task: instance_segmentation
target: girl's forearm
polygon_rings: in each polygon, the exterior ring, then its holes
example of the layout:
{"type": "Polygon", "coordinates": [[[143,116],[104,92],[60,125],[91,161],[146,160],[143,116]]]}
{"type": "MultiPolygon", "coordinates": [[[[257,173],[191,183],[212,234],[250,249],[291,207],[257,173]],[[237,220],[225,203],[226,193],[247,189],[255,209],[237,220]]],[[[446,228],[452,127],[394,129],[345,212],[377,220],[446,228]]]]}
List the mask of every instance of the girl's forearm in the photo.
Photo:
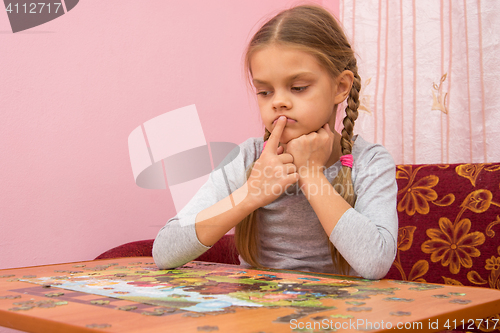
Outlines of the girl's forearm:
{"type": "Polygon", "coordinates": [[[337,223],[345,212],[352,207],[340,196],[340,195],[333,187],[323,173],[320,173],[313,176],[301,177],[299,181],[299,186],[315,212],[327,235],[328,235],[329,237],[337,223]]]}
{"type": "Polygon", "coordinates": [[[197,236],[200,242],[206,246],[212,246],[223,236],[257,208],[252,199],[248,194],[248,188],[246,184],[227,197],[199,213],[196,218],[195,228],[197,236]]]}

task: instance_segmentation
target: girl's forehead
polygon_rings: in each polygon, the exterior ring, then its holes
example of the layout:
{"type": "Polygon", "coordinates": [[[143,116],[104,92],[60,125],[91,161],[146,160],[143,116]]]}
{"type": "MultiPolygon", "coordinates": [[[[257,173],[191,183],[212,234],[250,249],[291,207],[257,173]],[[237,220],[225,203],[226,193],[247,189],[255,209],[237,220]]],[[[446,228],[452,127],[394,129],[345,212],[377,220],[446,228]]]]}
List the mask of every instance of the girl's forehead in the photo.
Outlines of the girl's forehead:
{"type": "Polygon", "coordinates": [[[272,74],[277,75],[287,75],[291,72],[311,72],[316,73],[323,72],[324,69],[315,56],[304,50],[293,46],[272,44],[254,52],[249,62],[250,68],[254,79],[258,79],[258,75],[268,75],[272,74]]]}
{"type": "Polygon", "coordinates": [[[259,48],[254,52],[250,59],[251,62],[256,56],[261,55],[269,56],[282,57],[289,57],[291,56],[297,58],[309,58],[316,59],[312,52],[308,52],[305,48],[298,45],[275,43],[271,43],[273,44],[266,45],[259,48]]]}

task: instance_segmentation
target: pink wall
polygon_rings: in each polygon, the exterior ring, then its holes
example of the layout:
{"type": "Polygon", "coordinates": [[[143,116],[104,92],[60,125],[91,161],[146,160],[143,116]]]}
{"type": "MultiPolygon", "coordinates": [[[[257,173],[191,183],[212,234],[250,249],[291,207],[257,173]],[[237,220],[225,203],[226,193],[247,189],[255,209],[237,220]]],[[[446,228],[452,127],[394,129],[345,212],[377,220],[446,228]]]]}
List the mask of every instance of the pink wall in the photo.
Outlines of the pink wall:
{"type": "MultiPolygon", "coordinates": [[[[234,1],[226,0],[156,1],[143,4],[130,1],[88,1],[81,1],[73,10],[53,21],[26,31],[13,34],[5,11],[0,10],[0,105],[1,119],[0,142],[0,268],[8,268],[92,259],[109,248],[131,241],[154,238],[159,229],[175,212],[169,190],[145,190],[135,185],[128,155],[127,139],[130,132],[145,121],[171,110],[191,104],[196,104],[207,142],[224,141],[240,143],[250,136],[260,136],[262,128],[257,108],[241,74],[242,54],[247,41],[259,22],[270,13],[301,3],[296,1],[234,1]]],[[[338,13],[338,0],[317,2],[338,13]]]]}

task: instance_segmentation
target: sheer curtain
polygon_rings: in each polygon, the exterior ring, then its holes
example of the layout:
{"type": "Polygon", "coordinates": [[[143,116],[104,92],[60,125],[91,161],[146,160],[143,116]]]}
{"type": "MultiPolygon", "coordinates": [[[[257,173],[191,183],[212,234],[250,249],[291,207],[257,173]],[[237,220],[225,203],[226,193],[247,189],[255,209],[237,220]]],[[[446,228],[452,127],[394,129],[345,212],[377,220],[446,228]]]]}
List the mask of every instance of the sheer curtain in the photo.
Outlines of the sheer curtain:
{"type": "Polygon", "coordinates": [[[467,163],[500,162],[500,113],[498,109],[500,101],[500,1],[472,0],[340,0],[339,18],[358,56],[359,73],[362,79],[361,102],[359,117],[355,125],[355,132],[370,141],[383,144],[392,154],[397,164],[434,163],[467,163]]]}

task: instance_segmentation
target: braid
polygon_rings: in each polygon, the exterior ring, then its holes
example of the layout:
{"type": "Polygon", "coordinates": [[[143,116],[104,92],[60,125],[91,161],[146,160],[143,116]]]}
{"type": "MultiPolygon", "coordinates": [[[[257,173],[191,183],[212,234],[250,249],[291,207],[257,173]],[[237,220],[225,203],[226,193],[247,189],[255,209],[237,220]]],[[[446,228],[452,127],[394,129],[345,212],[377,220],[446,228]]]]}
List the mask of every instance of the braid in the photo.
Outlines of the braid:
{"type": "MultiPolygon", "coordinates": [[[[347,69],[352,71],[354,75],[354,80],[347,100],[346,115],[343,121],[344,127],[341,132],[342,137],[340,143],[342,151],[342,155],[352,154],[352,139],[354,123],[358,116],[359,98],[359,92],[361,88],[361,80],[357,72],[356,61],[354,57],[348,66],[347,69]]],[[[354,207],[356,197],[354,191],[352,180],[352,170],[350,167],[342,166],[336,178],[332,181],[332,185],[351,206],[354,207]]],[[[340,268],[342,273],[347,274],[349,270],[349,265],[337,249],[336,249],[330,241],[329,246],[333,262],[340,268]]]]}
{"type": "MultiPolygon", "coordinates": [[[[354,124],[358,116],[359,98],[359,92],[361,88],[361,80],[357,72],[356,59],[353,57],[346,68],[353,73],[354,77],[353,83],[347,100],[346,115],[343,120],[344,127],[341,132],[342,137],[340,142],[341,146],[342,155],[352,154],[352,139],[354,124]]],[[[352,169],[343,165],[337,176],[332,182],[332,184],[349,204],[354,207],[355,199],[356,199],[352,182],[351,173],[352,169]]]]}
{"type": "Polygon", "coordinates": [[[354,75],[354,80],[347,101],[347,106],[345,110],[346,114],[345,118],[343,119],[343,123],[344,127],[341,133],[342,135],[341,143],[342,151],[342,155],[351,154],[352,152],[352,138],[354,123],[358,116],[359,98],[359,92],[361,88],[361,80],[357,72],[356,60],[354,58],[349,67],[347,68],[352,71],[354,75]]]}
{"type": "Polygon", "coordinates": [[[265,141],[267,141],[269,138],[271,134],[271,132],[270,132],[266,129],[265,128],[265,133],[263,139],[265,141]]]}

